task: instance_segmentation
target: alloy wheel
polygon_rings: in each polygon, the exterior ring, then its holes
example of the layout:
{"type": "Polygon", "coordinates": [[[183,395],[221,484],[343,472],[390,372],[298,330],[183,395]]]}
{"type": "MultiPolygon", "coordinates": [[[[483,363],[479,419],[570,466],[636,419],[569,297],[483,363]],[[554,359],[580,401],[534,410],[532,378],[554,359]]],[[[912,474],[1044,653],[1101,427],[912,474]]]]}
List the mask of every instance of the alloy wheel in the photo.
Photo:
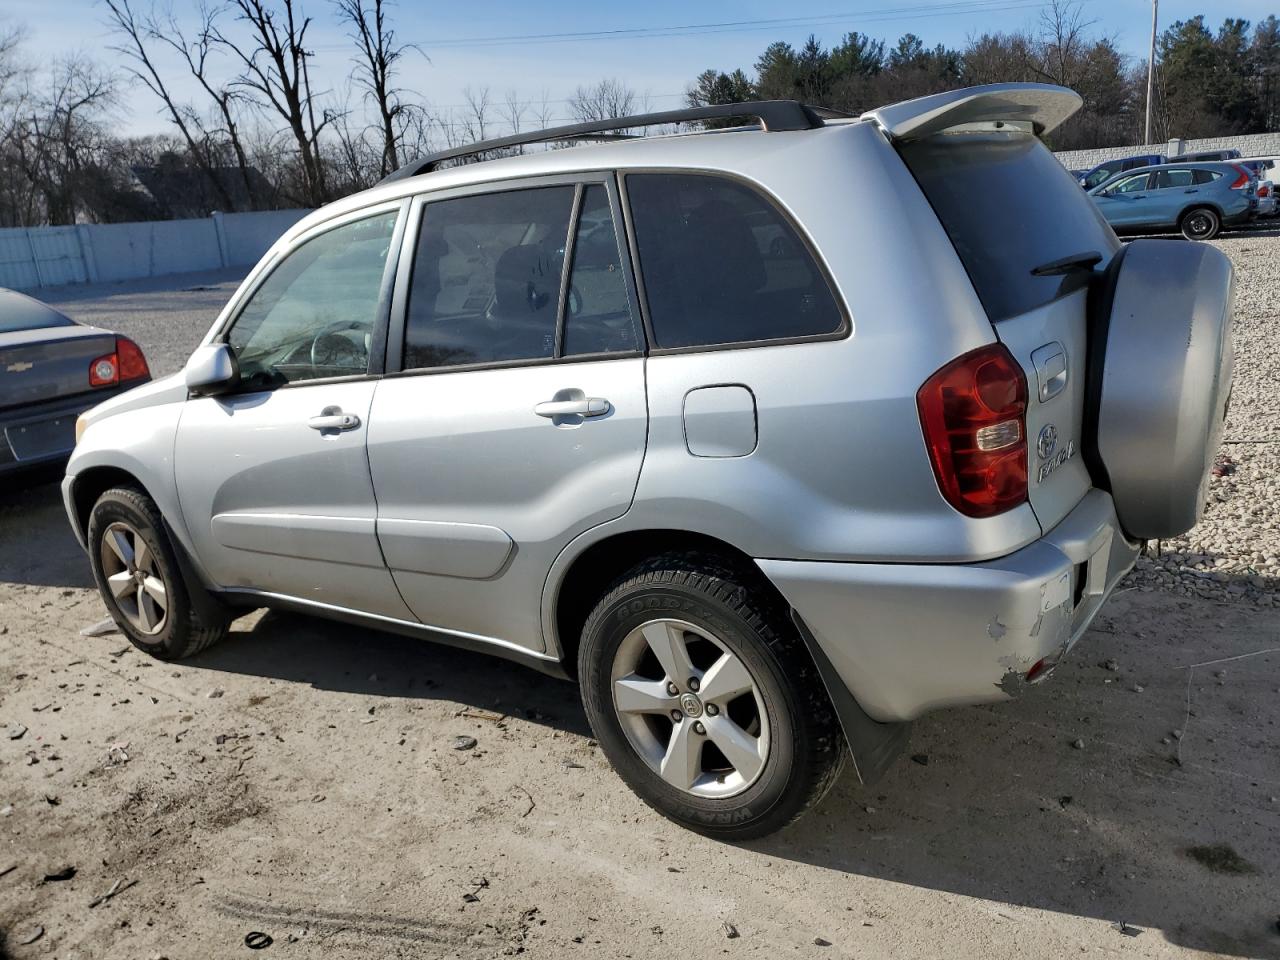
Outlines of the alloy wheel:
{"type": "Polygon", "coordinates": [[[152,550],[139,532],[127,523],[117,520],[109,525],[101,537],[100,558],[103,574],[115,605],[135,629],[145,635],[152,636],[162,631],[166,625],[168,610],[168,589],[152,550]]]}
{"type": "Polygon", "coordinates": [[[615,654],[611,678],[613,702],[619,722],[629,742],[648,766],[670,785],[695,796],[722,799],[741,793],[758,780],[770,752],[770,725],[759,686],[742,660],[711,632],[686,621],[661,619],[642,624],[624,638],[615,654]]]}

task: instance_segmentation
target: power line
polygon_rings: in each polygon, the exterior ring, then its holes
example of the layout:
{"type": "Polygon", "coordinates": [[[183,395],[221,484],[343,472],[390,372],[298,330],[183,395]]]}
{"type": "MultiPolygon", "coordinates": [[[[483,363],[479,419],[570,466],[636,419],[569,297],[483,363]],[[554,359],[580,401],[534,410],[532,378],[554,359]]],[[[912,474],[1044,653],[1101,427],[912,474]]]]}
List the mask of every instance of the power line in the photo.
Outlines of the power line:
{"type": "MultiPolygon", "coordinates": [[[[622,40],[643,40],[730,33],[756,32],[790,27],[819,26],[849,21],[872,22],[920,19],[930,17],[1044,8],[1051,4],[1045,0],[952,0],[953,2],[931,3],[902,8],[876,8],[860,11],[799,17],[733,21],[653,27],[622,28],[609,30],[455,38],[432,41],[418,41],[417,45],[432,49],[458,49],[523,44],[527,45],[622,40]]],[[[346,50],[347,45],[317,45],[317,50],[346,50]]]]}

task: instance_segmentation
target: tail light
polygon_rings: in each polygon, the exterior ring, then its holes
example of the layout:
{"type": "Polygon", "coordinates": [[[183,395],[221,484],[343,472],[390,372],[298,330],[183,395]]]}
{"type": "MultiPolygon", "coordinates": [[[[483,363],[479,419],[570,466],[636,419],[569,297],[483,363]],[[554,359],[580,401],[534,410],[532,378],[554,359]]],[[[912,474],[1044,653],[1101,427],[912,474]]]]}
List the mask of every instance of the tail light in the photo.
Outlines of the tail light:
{"type": "Polygon", "coordinates": [[[1246,168],[1236,165],[1231,166],[1237,171],[1238,175],[1237,179],[1231,184],[1230,189],[1235,190],[1243,189],[1248,186],[1252,178],[1251,174],[1246,168]]]}
{"type": "Polygon", "coordinates": [[[116,385],[149,378],[149,367],[139,347],[132,340],[117,335],[114,352],[97,358],[91,362],[89,370],[89,385],[96,388],[116,385]]]}
{"type": "Polygon", "coordinates": [[[917,403],[925,440],[939,487],[946,501],[961,513],[973,517],[989,517],[1011,509],[1026,501],[1028,488],[1026,427],[1027,385],[1024,373],[1006,347],[997,343],[967,353],[934,373],[917,392],[917,403]]]}
{"type": "Polygon", "coordinates": [[[1270,187],[1266,184],[1260,184],[1257,194],[1260,198],[1267,198],[1270,194],[1270,187]]]}

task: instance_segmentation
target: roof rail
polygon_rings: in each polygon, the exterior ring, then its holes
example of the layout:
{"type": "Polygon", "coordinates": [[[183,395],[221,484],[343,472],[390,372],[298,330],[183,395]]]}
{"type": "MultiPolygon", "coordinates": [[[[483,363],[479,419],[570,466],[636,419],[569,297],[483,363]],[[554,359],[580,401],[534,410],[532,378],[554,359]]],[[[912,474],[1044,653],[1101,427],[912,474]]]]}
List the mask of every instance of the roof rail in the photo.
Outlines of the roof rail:
{"type": "Polygon", "coordinates": [[[573,124],[486,140],[437,152],[400,167],[379,182],[387,183],[430,172],[443,162],[489,151],[548,141],[602,139],[625,139],[598,136],[605,133],[640,127],[718,119],[755,118],[763,130],[773,132],[812,129],[822,126],[824,118],[847,118],[848,114],[791,100],[771,100],[710,105],[573,124]]]}

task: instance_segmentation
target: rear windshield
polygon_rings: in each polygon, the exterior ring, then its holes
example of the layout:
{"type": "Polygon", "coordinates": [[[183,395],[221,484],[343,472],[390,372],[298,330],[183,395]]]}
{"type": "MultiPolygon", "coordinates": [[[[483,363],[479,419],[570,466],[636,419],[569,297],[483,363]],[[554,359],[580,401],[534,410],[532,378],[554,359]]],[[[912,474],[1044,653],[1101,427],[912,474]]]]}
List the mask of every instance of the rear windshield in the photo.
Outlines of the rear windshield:
{"type": "Polygon", "coordinates": [[[39,306],[11,300],[7,298],[0,302],[0,334],[28,330],[69,326],[73,324],[71,320],[39,306]]]}
{"type": "Polygon", "coordinates": [[[939,134],[900,146],[901,154],[932,205],[956,249],[992,322],[1022,314],[1079,288],[1086,273],[1035,277],[1031,270],[1063,258],[1094,251],[1108,260],[1120,247],[1118,239],[1080,185],[1039,140],[1027,133],[989,133],[939,134]]]}

